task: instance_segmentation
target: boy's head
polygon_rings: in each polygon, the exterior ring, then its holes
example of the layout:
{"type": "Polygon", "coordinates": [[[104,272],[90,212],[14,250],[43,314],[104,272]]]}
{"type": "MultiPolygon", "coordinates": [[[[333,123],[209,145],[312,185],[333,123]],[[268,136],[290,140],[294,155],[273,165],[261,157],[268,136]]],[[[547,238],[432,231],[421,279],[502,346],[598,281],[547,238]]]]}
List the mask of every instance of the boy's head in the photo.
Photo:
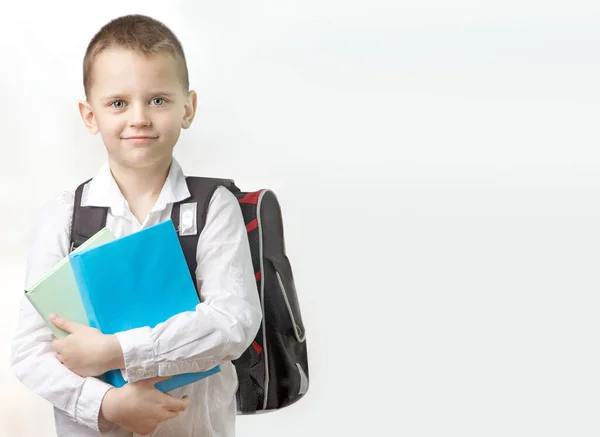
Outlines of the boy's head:
{"type": "Polygon", "coordinates": [[[176,36],[162,23],[152,18],[139,15],[130,15],[114,19],[101,28],[89,43],[84,59],[83,72],[86,101],[79,103],[80,113],[87,128],[92,134],[100,133],[107,150],[111,164],[127,167],[146,167],[170,161],[173,149],[179,137],[181,128],[189,127],[194,117],[196,106],[196,93],[189,90],[188,70],[182,46],[176,36]]]}

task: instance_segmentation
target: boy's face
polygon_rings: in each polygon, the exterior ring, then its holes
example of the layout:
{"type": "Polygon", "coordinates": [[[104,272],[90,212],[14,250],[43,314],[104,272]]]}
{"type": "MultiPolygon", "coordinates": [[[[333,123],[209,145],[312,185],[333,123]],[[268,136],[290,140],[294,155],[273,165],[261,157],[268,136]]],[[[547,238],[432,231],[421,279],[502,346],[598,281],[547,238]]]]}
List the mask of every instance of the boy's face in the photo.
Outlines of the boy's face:
{"type": "Polygon", "coordinates": [[[159,54],[148,57],[123,48],[113,48],[102,52],[95,58],[92,69],[92,81],[88,96],[88,101],[78,103],[82,118],[88,129],[92,134],[100,133],[107,150],[110,162],[122,167],[142,168],[170,162],[173,149],[178,140],[181,128],[188,128],[193,120],[196,107],[196,94],[192,91],[186,92],[179,79],[177,62],[170,54],[159,54]]]}

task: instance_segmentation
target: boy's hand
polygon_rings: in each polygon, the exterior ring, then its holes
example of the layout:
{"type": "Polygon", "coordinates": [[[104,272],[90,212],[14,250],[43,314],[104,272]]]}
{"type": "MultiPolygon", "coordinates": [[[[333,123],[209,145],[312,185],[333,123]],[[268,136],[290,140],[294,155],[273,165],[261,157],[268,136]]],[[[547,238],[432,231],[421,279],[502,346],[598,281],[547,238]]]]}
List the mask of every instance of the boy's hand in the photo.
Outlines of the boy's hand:
{"type": "Polygon", "coordinates": [[[53,340],[53,346],[60,362],[75,373],[83,377],[92,376],[99,376],[112,369],[124,368],[124,359],[120,345],[115,335],[104,335],[99,330],[64,319],[55,315],[51,315],[50,319],[55,326],[70,333],[66,338],[53,340]]]}
{"type": "Polygon", "coordinates": [[[103,399],[100,411],[101,416],[108,421],[139,435],[147,435],[156,429],[160,424],[169,419],[176,417],[188,407],[189,401],[187,397],[179,399],[156,389],[153,385],[170,377],[157,377],[126,384],[122,387],[109,389],[103,399]]]}

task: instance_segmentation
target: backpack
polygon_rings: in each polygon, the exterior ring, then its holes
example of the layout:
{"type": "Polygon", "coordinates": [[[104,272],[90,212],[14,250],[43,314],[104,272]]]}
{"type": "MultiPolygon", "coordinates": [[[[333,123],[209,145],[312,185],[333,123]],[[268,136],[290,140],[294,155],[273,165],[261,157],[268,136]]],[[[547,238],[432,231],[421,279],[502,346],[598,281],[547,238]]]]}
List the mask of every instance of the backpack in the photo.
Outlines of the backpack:
{"type": "MultiPolygon", "coordinates": [[[[263,316],[261,326],[252,344],[233,362],[238,378],[238,388],[236,394],[237,414],[241,415],[272,411],[291,405],[304,396],[309,387],[309,372],[305,332],[290,263],[286,255],[281,210],[276,197],[272,191],[265,189],[253,192],[242,192],[232,180],[194,177],[186,177],[190,198],[174,204],[171,216],[173,223],[178,231],[182,204],[196,203],[197,231],[194,236],[177,234],[195,286],[196,254],[198,239],[205,224],[209,203],[214,192],[221,185],[230,190],[237,198],[245,221],[263,316]]],[[[84,187],[91,179],[76,188],[71,233],[71,252],[106,225],[107,208],[90,206],[82,207],[81,202],[84,187]]]]}

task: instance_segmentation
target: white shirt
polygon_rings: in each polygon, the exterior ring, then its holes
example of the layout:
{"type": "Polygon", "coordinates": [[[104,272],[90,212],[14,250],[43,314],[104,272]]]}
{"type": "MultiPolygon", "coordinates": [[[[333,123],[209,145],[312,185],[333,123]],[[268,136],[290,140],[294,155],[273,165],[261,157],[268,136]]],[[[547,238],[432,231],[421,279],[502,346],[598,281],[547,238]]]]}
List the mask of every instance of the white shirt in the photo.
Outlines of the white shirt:
{"type": "MultiPolygon", "coordinates": [[[[193,312],[179,314],[153,328],[145,327],[117,333],[125,358],[125,377],[130,382],[156,376],[169,376],[181,373],[203,371],[220,364],[222,372],[170,392],[175,397],[189,396],[190,406],[176,418],[163,423],[151,436],[156,437],[233,437],[235,432],[237,376],[231,360],[235,359],[250,345],[258,330],[262,316],[244,221],[236,197],[224,187],[219,187],[211,200],[205,227],[199,237],[196,274],[201,302],[193,312]]],[[[15,374],[24,385],[54,405],[57,435],[61,437],[99,437],[98,418],[102,398],[111,386],[94,378],[80,377],[61,364],[56,357],[51,345],[54,335],[24,296],[12,347],[12,363],[15,374]]],[[[187,198],[189,194],[184,174],[174,158],[168,176],[160,194],[144,223],[140,224],[130,210],[113,177],[107,163],[102,167],[82,196],[82,205],[109,207],[106,226],[119,238],[169,219],[173,203],[187,198]]],[[[74,197],[72,190],[60,194],[45,205],[40,212],[26,267],[26,287],[32,284],[68,254],[74,197]]],[[[116,437],[131,437],[132,433],[116,426],[105,436],[116,437]]]]}

